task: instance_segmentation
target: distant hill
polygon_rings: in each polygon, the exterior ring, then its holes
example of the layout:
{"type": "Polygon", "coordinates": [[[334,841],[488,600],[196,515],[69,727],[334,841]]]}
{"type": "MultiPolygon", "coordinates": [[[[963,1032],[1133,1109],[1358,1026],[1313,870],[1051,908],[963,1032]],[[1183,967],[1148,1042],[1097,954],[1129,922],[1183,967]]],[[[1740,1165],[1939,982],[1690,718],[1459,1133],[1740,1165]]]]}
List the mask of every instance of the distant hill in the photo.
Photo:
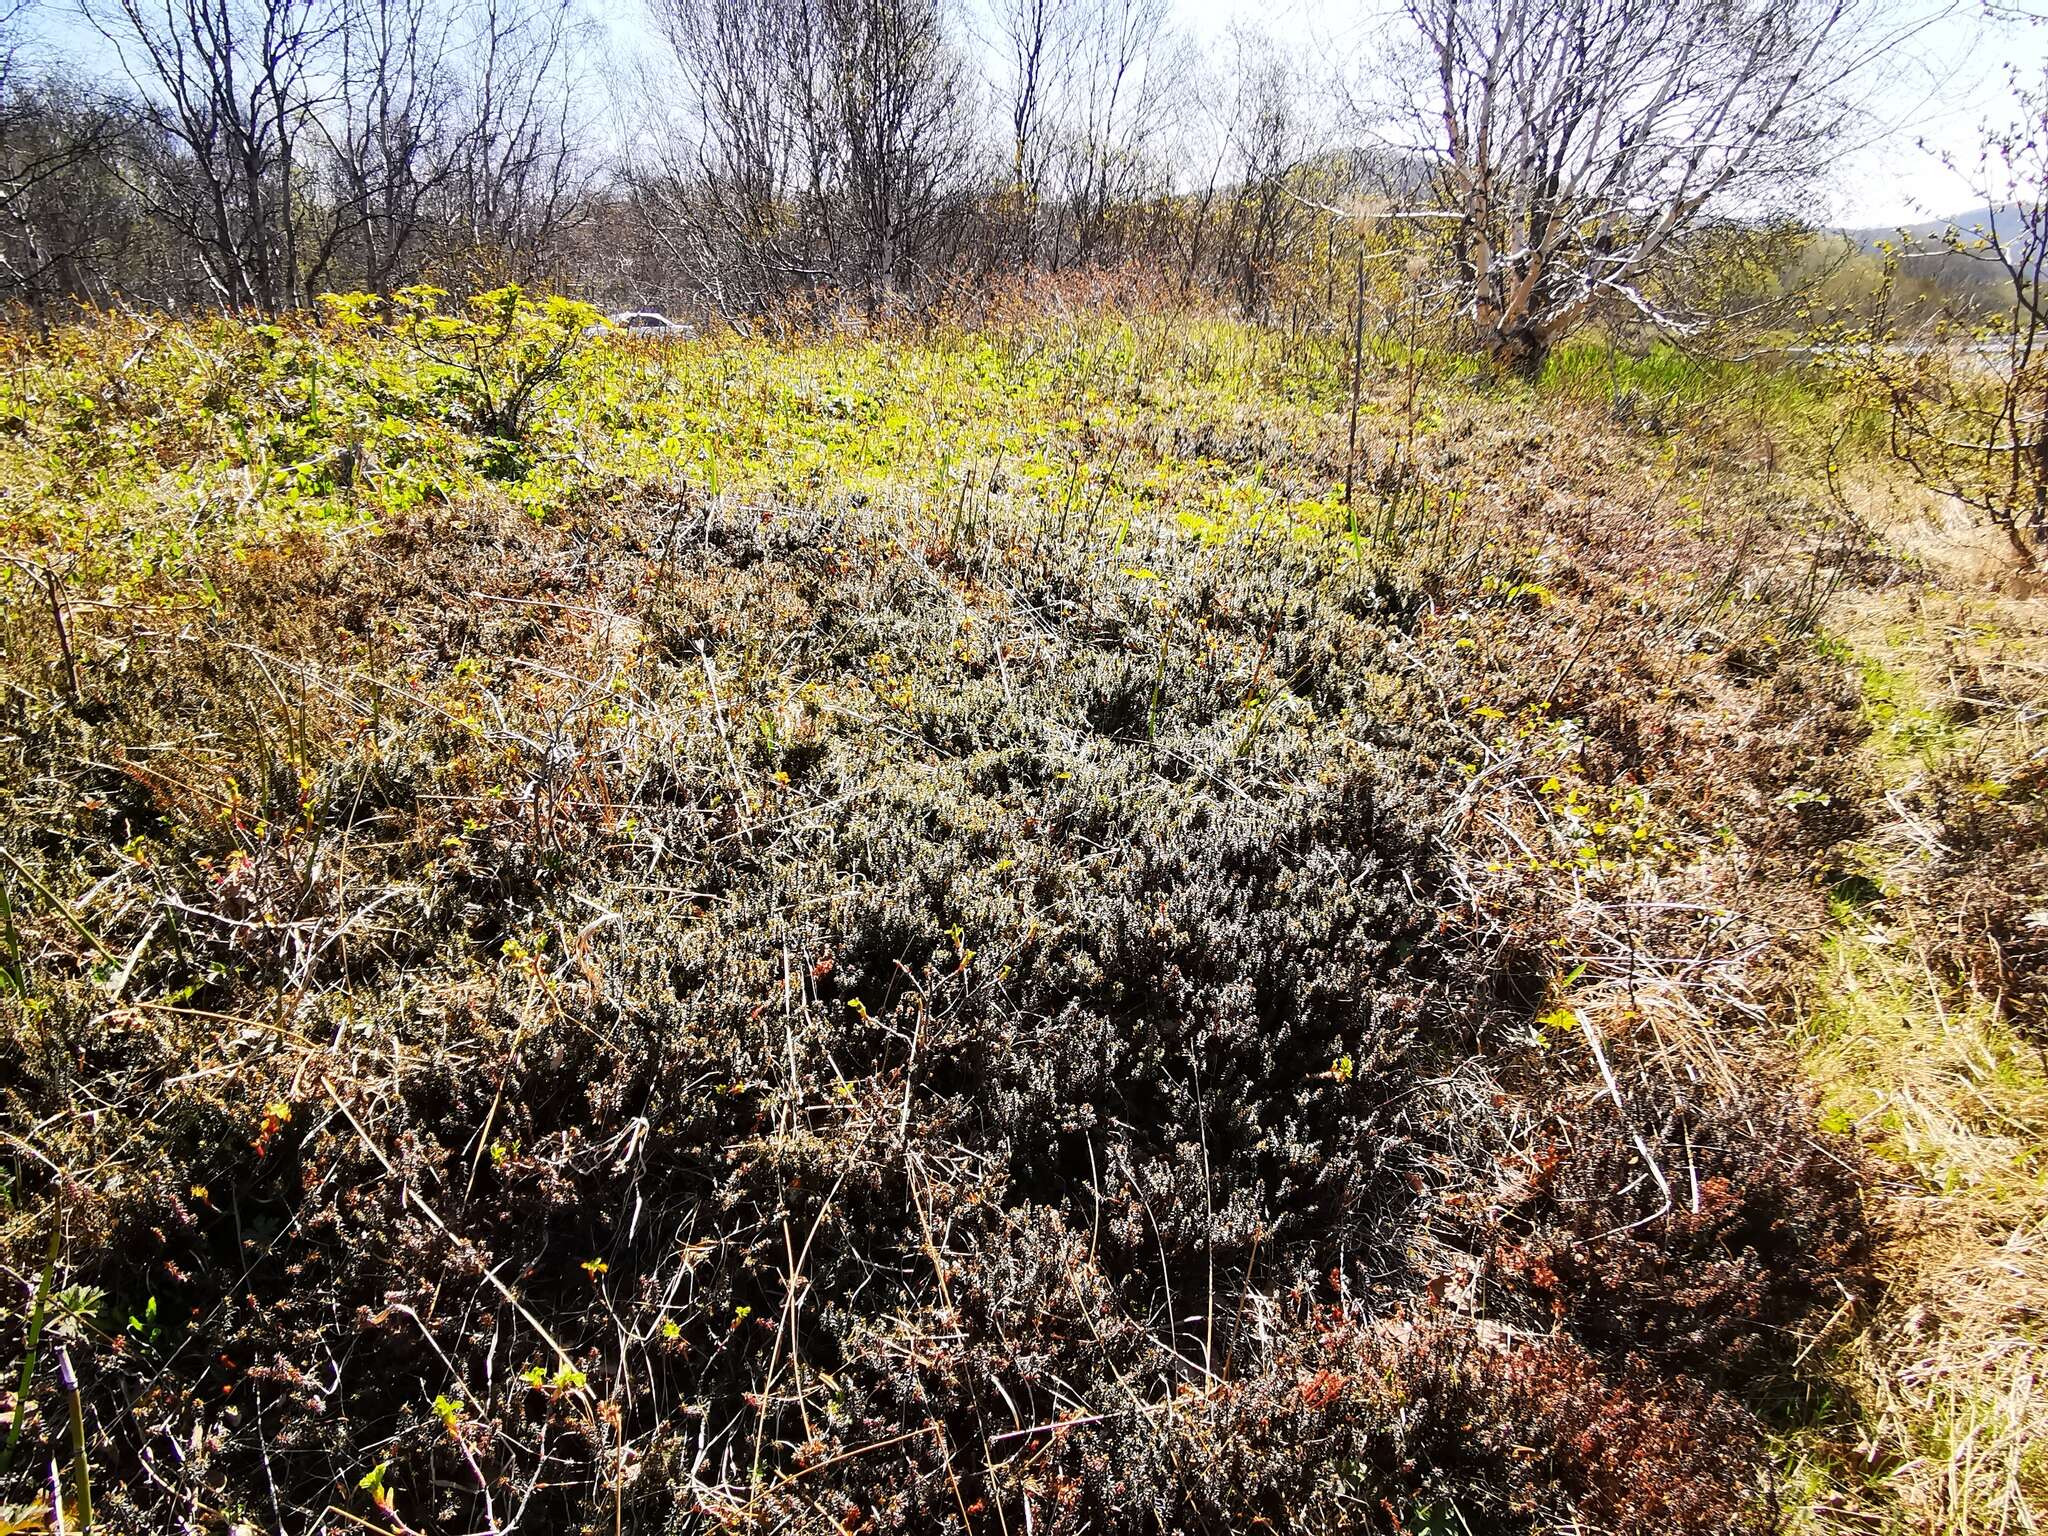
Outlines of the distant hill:
{"type": "Polygon", "coordinates": [[[1967,235],[1980,228],[1990,230],[1994,217],[2001,234],[2018,228],[2019,206],[2011,203],[1981,205],[1965,212],[1912,224],[1875,226],[1842,230],[1843,234],[1867,250],[1875,250],[1881,243],[1896,242],[1902,233],[1914,244],[1938,244],[1948,231],[1954,230],[1967,235]]]}

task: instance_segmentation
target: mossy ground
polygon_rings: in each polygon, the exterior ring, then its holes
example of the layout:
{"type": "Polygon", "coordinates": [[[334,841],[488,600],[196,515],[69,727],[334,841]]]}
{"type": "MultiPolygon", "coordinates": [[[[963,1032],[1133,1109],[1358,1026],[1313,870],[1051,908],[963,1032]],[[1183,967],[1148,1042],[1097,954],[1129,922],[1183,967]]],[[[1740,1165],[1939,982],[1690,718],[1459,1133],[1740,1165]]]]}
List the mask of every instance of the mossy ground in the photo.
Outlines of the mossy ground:
{"type": "MultiPolygon", "coordinates": [[[[1354,463],[1342,337],[1283,337],[1213,317],[1110,308],[1077,321],[1028,308],[923,329],[796,342],[574,345],[511,437],[483,424],[564,316],[529,310],[449,363],[406,325],[98,322],[12,343],[0,451],[6,537],[5,1059],[8,1262],[81,1367],[98,1513],[119,1529],[358,1522],[389,1530],[1332,1528],[1734,1530],[1775,1524],[1774,1466],[1835,1467],[1843,1342],[1865,1319],[1885,1223],[1841,1088],[1810,1096],[1784,1029],[1880,821],[1857,678],[1819,638],[1828,596],[1885,562],[1826,496],[1826,401],[1807,383],[1761,390],[1783,443],[1731,430],[1690,439],[1581,401],[1576,377],[1495,387],[1391,345],[1371,361],[1354,463]]],[[[24,1499],[69,1449],[48,1367],[32,1372],[7,1495],[24,1499]]]]}

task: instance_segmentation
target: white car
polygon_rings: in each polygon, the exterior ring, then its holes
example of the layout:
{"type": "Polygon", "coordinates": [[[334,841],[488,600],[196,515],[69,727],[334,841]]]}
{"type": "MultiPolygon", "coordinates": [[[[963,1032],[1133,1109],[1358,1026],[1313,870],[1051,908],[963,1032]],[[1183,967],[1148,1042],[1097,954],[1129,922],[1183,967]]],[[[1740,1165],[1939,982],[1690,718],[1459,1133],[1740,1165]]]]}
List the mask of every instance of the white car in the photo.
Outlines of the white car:
{"type": "Polygon", "coordinates": [[[673,339],[686,339],[695,335],[694,327],[686,323],[674,321],[656,311],[643,310],[620,312],[609,317],[608,325],[591,326],[587,333],[594,335],[613,330],[635,337],[651,337],[673,339]]]}

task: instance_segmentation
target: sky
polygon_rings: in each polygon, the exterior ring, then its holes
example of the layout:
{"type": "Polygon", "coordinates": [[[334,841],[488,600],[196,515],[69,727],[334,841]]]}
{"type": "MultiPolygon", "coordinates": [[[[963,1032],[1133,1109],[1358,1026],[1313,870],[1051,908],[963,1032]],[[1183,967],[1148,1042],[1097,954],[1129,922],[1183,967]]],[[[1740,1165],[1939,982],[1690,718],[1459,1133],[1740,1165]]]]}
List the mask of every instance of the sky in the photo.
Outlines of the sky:
{"type": "Polygon", "coordinates": [[[1983,130],[2012,123],[2018,112],[2013,86],[2014,69],[2038,84],[2048,60],[2048,26],[1986,22],[1977,8],[1959,10],[1930,26],[1899,59],[1885,61],[1877,120],[1860,143],[1852,145],[1836,178],[1834,224],[1855,227],[1917,222],[1964,212],[1981,205],[1984,198],[1970,175],[1977,167],[1983,130]]]}

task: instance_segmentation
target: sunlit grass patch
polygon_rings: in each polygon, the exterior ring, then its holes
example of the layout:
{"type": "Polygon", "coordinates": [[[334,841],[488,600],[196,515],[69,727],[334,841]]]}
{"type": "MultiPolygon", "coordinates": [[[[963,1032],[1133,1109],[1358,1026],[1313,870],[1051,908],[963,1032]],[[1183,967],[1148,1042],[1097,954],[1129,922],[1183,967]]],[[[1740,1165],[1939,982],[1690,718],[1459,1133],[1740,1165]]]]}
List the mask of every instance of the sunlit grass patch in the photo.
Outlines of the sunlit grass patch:
{"type": "Polygon", "coordinates": [[[1880,751],[1900,761],[1935,766],[1961,743],[1963,737],[1947,711],[1931,698],[1912,668],[1889,661],[1872,651],[1855,656],[1874,742],[1880,751]]]}
{"type": "Polygon", "coordinates": [[[1835,1368],[1856,1392],[1857,1410],[1834,1420],[1834,1450],[1812,1462],[1821,1529],[1835,1516],[1852,1520],[1875,1500],[1894,1501],[1918,1529],[1951,1533],[2028,1530],[2048,1502],[2047,1349],[2038,1303],[2048,1291],[2048,1081],[2039,1052],[2016,1041],[1984,1000],[1954,995],[1936,981],[1913,928],[1858,920],[1830,941],[1820,987],[1799,1031],[1808,1072],[1821,1088],[1823,1126],[1855,1130],[1896,1171],[1892,1292],[1871,1325],[1834,1349],[1835,1368]]]}
{"type": "Polygon", "coordinates": [[[777,343],[732,338],[652,348],[581,333],[585,315],[514,297],[509,341],[467,335],[460,368],[444,362],[448,304],[390,317],[364,299],[335,305],[328,319],[249,327],[202,321],[133,322],[119,317],[13,341],[14,368],[0,380],[0,524],[10,543],[88,586],[196,578],[195,555],[306,530],[345,529],[470,497],[558,517],[591,495],[893,496],[944,505],[998,497],[1070,523],[1165,511],[1223,520],[1325,506],[1343,472],[1320,448],[1327,429],[1314,404],[1287,404],[1256,329],[1212,318],[1177,327],[1105,320],[996,336],[945,330],[777,343]]]}
{"type": "Polygon", "coordinates": [[[1594,403],[1609,404],[1626,397],[1669,414],[1676,411],[1725,412],[1741,406],[1775,421],[1790,423],[1833,406],[1840,396],[1832,381],[1805,364],[1771,356],[1733,360],[1660,342],[1636,352],[1599,339],[1580,339],[1558,347],[1546,359],[1538,383],[1539,389],[1594,403]]]}
{"type": "Polygon", "coordinates": [[[1830,1345],[1832,1368],[1854,1400],[1835,1404],[1786,1453],[1813,1485],[1807,1507],[1818,1529],[1853,1530],[1886,1509],[1917,1530],[1953,1533],[2036,1530],[2048,1502],[2048,1344],[2040,1304],[2048,1289],[2048,1060],[2023,1030],[2039,1027],[2027,912],[2043,900],[2038,778],[2041,746],[2038,619],[2019,607],[1928,592],[1850,612],[1853,641],[1829,649],[1858,679],[1888,808],[1870,838],[1844,852],[1828,938],[1796,1036],[1829,1128],[1854,1130],[1889,1168],[1893,1266],[1888,1297],[1862,1330],[1830,1345]]]}

